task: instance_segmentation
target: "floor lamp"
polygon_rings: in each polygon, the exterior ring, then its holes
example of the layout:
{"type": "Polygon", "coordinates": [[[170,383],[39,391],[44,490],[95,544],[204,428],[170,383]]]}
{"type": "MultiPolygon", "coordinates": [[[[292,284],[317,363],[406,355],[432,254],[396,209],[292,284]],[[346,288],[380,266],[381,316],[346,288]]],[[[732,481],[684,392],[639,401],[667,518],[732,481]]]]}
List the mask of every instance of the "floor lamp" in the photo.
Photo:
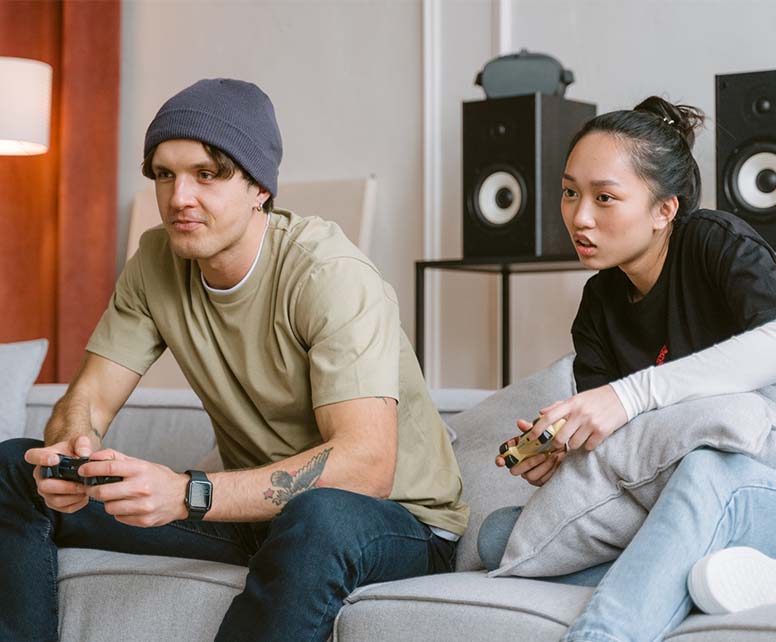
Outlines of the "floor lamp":
{"type": "Polygon", "coordinates": [[[46,153],[49,147],[49,138],[51,103],[52,69],[50,65],[36,60],[10,57],[0,57],[0,124],[0,155],[34,155],[46,153]]]}

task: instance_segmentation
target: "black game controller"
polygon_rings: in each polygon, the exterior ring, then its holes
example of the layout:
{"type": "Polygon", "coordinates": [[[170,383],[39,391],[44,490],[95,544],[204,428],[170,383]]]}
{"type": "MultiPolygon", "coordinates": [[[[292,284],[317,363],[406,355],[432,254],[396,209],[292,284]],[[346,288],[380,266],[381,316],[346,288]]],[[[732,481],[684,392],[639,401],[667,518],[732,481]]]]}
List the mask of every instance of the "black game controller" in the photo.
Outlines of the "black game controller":
{"type": "Polygon", "coordinates": [[[75,458],[59,454],[60,462],[53,466],[41,466],[40,475],[42,479],[62,479],[82,483],[88,486],[98,485],[122,481],[123,477],[105,476],[83,477],[79,475],[79,470],[80,466],[90,461],[88,458],[75,458]]]}

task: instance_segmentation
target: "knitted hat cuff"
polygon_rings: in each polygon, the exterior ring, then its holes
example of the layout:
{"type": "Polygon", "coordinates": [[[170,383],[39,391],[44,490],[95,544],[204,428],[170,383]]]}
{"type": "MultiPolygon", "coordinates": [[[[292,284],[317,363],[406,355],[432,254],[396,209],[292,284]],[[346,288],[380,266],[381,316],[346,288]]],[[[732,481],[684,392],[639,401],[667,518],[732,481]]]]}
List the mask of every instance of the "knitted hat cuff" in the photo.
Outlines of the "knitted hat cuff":
{"type": "Polygon", "coordinates": [[[174,139],[193,139],[216,147],[226,153],[236,162],[258,183],[274,195],[277,193],[278,168],[261,150],[260,146],[247,134],[232,124],[211,114],[190,109],[176,109],[160,113],[149,128],[145,143],[144,156],[163,141],[174,139]]]}
{"type": "Polygon", "coordinates": [[[212,79],[200,81],[178,93],[163,105],[149,126],[145,136],[144,157],[164,141],[175,139],[192,139],[214,146],[228,155],[254,180],[273,195],[277,195],[278,167],[282,157],[282,143],[271,100],[255,85],[242,81],[227,79],[212,79]]]}

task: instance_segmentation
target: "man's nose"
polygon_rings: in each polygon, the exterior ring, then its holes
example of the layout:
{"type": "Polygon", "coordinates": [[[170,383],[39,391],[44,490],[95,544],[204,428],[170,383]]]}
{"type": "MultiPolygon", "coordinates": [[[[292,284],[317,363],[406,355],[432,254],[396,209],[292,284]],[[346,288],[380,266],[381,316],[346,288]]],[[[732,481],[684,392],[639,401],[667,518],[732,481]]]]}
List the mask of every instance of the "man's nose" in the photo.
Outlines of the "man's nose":
{"type": "Polygon", "coordinates": [[[193,204],[195,200],[195,187],[187,176],[177,176],[175,180],[173,192],[170,203],[172,207],[178,210],[182,209],[193,204]]]}

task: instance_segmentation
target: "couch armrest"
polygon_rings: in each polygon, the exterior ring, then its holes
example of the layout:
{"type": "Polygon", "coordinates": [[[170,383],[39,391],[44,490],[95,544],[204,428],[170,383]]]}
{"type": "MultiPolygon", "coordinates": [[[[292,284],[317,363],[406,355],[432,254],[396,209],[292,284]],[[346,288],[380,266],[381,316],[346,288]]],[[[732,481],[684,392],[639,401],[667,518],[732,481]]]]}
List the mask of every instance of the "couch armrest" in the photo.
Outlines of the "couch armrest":
{"type": "Polygon", "coordinates": [[[449,415],[458,413],[468,409],[478,404],[496,391],[494,390],[480,389],[440,388],[430,390],[431,397],[440,414],[445,414],[449,415]]]}

